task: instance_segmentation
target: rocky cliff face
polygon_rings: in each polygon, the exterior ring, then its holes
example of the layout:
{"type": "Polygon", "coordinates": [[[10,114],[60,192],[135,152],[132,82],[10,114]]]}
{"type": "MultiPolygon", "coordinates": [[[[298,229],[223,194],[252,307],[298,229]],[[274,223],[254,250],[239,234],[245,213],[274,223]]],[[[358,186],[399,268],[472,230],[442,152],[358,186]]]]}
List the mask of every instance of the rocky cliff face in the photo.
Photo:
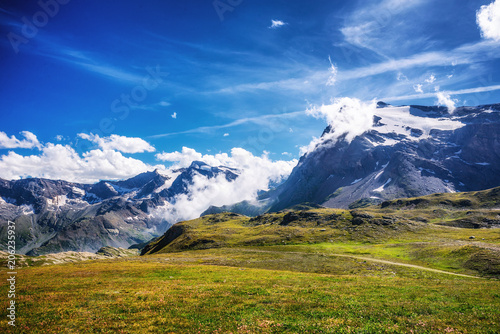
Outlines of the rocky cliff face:
{"type": "Polygon", "coordinates": [[[121,247],[128,247],[134,244],[143,243],[163,233],[174,223],[152,214],[153,209],[167,205],[178,195],[187,191],[195,175],[201,175],[207,178],[212,178],[222,174],[230,181],[236,179],[238,175],[236,170],[223,167],[211,167],[201,162],[194,162],[190,167],[171,171],[167,176],[156,171],[144,173],[124,181],[102,181],[94,185],[90,185],[34,178],[12,181],[0,180],[0,241],[2,246],[6,245],[7,231],[7,221],[14,221],[16,226],[16,244],[18,253],[33,255],[66,251],[85,251],[94,252],[104,246],[121,247]]]}
{"type": "Polygon", "coordinates": [[[491,188],[500,185],[500,104],[474,107],[457,108],[453,114],[449,114],[446,108],[414,106],[393,107],[380,102],[373,118],[372,128],[348,142],[345,135],[330,139],[330,135],[334,130],[334,124],[326,128],[316,147],[302,157],[288,179],[279,189],[278,200],[270,210],[280,210],[302,202],[313,202],[329,207],[347,207],[379,202],[400,197],[411,197],[440,192],[470,191],[491,188]]]}

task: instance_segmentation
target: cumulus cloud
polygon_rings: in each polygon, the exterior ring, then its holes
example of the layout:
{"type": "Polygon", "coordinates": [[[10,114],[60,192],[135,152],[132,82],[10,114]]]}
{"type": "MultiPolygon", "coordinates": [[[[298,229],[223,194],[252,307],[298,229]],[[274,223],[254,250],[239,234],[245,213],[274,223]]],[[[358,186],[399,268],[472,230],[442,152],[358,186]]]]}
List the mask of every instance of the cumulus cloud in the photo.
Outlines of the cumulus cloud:
{"type": "Polygon", "coordinates": [[[174,119],[178,118],[177,117],[177,113],[175,111],[172,115],[171,113],[171,117],[174,119]]]}
{"type": "Polygon", "coordinates": [[[40,149],[41,145],[36,136],[32,133],[28,131],[23,131],[19,133],[25,138],[21,140],[18,139],[13,135],[9,137],[5,132],[0,131],[0,149],[8,149],[23,148],[30,149],[36,147],[40,149]]]}
{"type": "Polygon", "coordinates": [[[320,138],[315,138],[308,146],[300,148],[302,154],[313,151],[317,146],[330,141],[336,142],[339,137],[345,135],[344,140],[350,142],[357,136],[362,134],[372,128],[373,124],[373,118],[376,108],[376,102],[365,103],[357,99],[345,97],[339,99],[335,99],[332,104],[319,107],[313,107],[305,113],[316,118],[324,118],[331,127],[331,132],[326,134],[320,138]]]}
{"type": "Polygon", "coordinates": [[[202,161],[212,166],[223,166],[236,169],[239,176],[233,181],[228,181],[223,174],[210,179],[200,174],[195,176],[187,194],[177,195],[171,203],[164,207],[156,210],[153,214],[172,222],[195,218],[212,205],[219,206],[236,203],[244,200],[255,201],[259,190],[268,190],[270,182],[280,182],[290,174],[293,168],[297,164],[297,160],[285,161],[271,161],[266,154],[259,157],[241,148],[232,148],[231,154],[223,153],[212,155],[204,155],[190,148],[184,147],[181,152],[161,153],[156,156],[161,160],[175,162],[174,168],[189,166],[193,160],[202,161]]]}
{"type": "Polygon", "coordinates": [[[284,22],[280,20],[271,20],[271,26],[268,28],[273,29],[275,29],[283,26],[287,24],[287,23],[284,22]]]}
{"type": "Polygon", "coordinates": [[[125,153],[133,153],[154,152],[156,149],[143,139],[135,137],[131,137],[121,136],[114,134],[108,137],[101,137],[96,134],[87,134],[81,133],[77,135],[83,139],[88,140],[98,145],[101,149],[106,150],[114,150],[119,151],[125,153]]]}
{"type": "Polygon", "coordinates": [[[225,137],[229,136],[229,133],[224,133],[223,137],[224,136],[225,137]]]}
{"type": "Polygon", "coordinates": [[[437,104],[446,106],[448,108],[448,112],[451,114],[455,111],[456,107],[455,105],[457,101],[452,99],[451,98],[449,94],[444,92],[438,92],[437,91],[436,96],[438,99],[437,104]]]}
{"type": "MultiPolygon", "coordinates": [[[[193,161],[200,161],[212,166],[223,166],[233,168],[240,170],[255,169],[253,168],[271,170],[276,167],[279,171],[285,171],[289,170],[289,166],[294,165],[297,160],[287,161],[278,161],[274,162],[270,160],[266,154],[260,156],[254,156],[252,153],[241,148],[234,148],[231,150],[231,154],[225,153],[218,153],[213,155],[209,154],[202,154],[191,148],[183,147],[181,151],[157,153],[156,158],[162,161],[175,162],[173,168],[182,168],[189,167],[193,161]]],[[[282,174],[281,172],[277,174],[282,174]]]]}
{"type": "Polygon", "coordinates": [[[476,21],[481,31],[482,37],[488,39],[492,39],[496,41],[500,41],[500,0],[496,0],[488,5],[484,5],[477,11],[476,16],[476,21]]]}
{"type": "Polygon", "coordinates": [[[131,177],[143,172],[150,171],[156,169],[164,170],[166,169],[163,165],[152,166],[136,159],[125,157],[119,152],[112,150],[103,150],[99,149],[86,152],[80,155],[71,147],[67,145],[55,144],[49,143],[41,148],[40,154],[24,156],[11,151],[6,155],[0,156],[0,177],[7,179],[17,179],[29,177],[36,177],[52,179],[60,179],[68,181],[84,183],[94,183],[104,179],[122,179],[131,177]]]}

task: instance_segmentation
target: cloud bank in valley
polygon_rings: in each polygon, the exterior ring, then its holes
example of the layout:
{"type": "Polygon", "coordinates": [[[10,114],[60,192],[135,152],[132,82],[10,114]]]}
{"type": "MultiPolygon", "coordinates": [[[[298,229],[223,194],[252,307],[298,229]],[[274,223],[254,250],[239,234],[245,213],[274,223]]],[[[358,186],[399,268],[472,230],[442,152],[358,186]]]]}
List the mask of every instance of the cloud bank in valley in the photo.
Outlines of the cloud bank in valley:
{"type": "Polygon", "coordinates": [[[238,178],[233,181],[228,181],[223,174],[211,179],[198,174],[193,178],[193,182],[189,187],[188,193],[177,195],[172,203],[154,211],[153,214],[171,222],[175,222],[199,217],[200,214],[211,206],[219,206],[232,204],[246,200],[255,202],[259,191],[268,190],[270,182],[280,182],[287,178],[298,160],[285,161],[281,160],[273,161],[265,154],[261,156],[255,156],[251,153],[241,148],[233,148],[230,154],[222,153],[211,155],[204,155],[191,148],[183,147],[181,152],[161,153],[157,154],[157,159],[175,163],[172,169],[187,167],[195,160],[204,162],[211,166],[223,166],[238,169],[238,178]]]}
{"type": "Polygon", "coordinates": [[[126,179],[141,173],[157,169],[161,174],[172,175],[178,169],[189,167],[193,161],[202,161],[213,167],[229,167],[237,171],[238,177],[233,181],[228,181],[223,173],[211,179],[199,174],[193,178],[193,183],[188,186],[188,193],[176,196],[172,202],[152,214],[173,223],[181,220],[195,218],[212,205],[219,206],[233,204],[244,200],[255,201],[259,191],[268,190],[270,182],[278,183],[287,178],[298,160],[286,161],[282,160],[272,161],[266,153],[261,156],[255,156],[250,152],[240,148],[233,148],[230,153],[202,154],[191,148],[183,147],[181,151],[156,153],[155,157],[159,161],[173,163],[168,169],[164,164],[151,165],[133,157],[123,155],[156,151],[154,147],[141,138],[112,135],[108,137],[80,133],[78,137],[95,144],[95,148],[79,153],[70,145],[47,143],[41,143],[32,132],[23,131],[21,140],[0,131],[0,147],[11,149],[7,154],[0,156],[0,177],[8,180],[32,177],[63,180],[81,183],[94,183],[101,180],[126,179]],[[14,149],[36,149],[27,155],[22,155],[14,151],[14,149]]]}

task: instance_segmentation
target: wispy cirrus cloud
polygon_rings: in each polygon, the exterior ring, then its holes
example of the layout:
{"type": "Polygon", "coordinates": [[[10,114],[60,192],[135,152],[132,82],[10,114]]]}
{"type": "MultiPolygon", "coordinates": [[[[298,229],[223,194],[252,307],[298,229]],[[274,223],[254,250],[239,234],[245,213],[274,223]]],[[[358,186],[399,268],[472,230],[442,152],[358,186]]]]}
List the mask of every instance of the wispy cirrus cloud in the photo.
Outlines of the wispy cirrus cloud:
{"type": "MultiPolygon", "coordinates": [[[[132,68],[119,67],[108,62],[102,59],[102,56],[91,52],[71,47],[69,42],[62,41],[46,33],[44,34],[37,34],[36,39],[36,43],[37,47],[32,47],[28,44],[29,47],[24,48],[23,52],[31,53],[40,56],[47,57],[89,72],[97,74],[110,79],[127,82],[138,83],[144,78],[144,74],[139,74],[132,68]]],[[[6,24],[19,30],[23,27],[20,21],[8,20],[6,24]]]]}
{"type": "MultiPolygon", "coordinates": [[[[332,77],[336,83],[382,75],[388,73],[394,72],[398,73],[403,70],[409,70],[419,68],[430,68],[439,67],[443,68],[482,63],[489,60],[500,59],[500,44],[490,41],[480,41],[478,42],[465,44],[451,50],[435,51],[419,53],[406,57],[385,60],[380,62],[375,62],[365,66],[356,67],[348,70],[344,70],[339,66],[333,66],[330,62],[330,68],[318,71],[305,71],[304,75],[298,77],[280,80],[235,85],[215,91],[209,93],[232,94],[244,92],[267,91],[292,91],[311,92],[317,90],[326,83],[331,82],[332,77]]],[[[435,73],[426,78],[428,84],[436,81],[435,73]]]]}
{"type": "Polygon", "coordinates": [[[38,51],[39,55],[54,59],[89,72],[97,74],[107,78],[125,82],[134,83],[136,84],[142,82],[146,74],[137,74],[133,69],[126,69],[114,66],[104,61],[99,60],[97,56],[78,50],[62,46],[58,46],[54,45],[49,51],[38,51]]]}
{"type": "MultiPolygon", "coordinates": [[[[492,85],[490,86],[484,86],[472,88],[458,90],[446,91],[442,91],[448,95],[460,95],[471,94],[482,93],[500,90],[500,85],[492,85]]],[[[386,101],[398,101],[413,100],[418,99],[431,98],[436,96],[436,92],[422,93],[420,94],[416,94],[393,96],[389,96],[380,98],[381,100],[386,101]]]]}
{"type": "Polygon", "coordinates": [[[205,133],[217,130],[224,129],[246,124],[251,123],[262,125],[269,125],[269,122],[276,121],[280,119],[287,118],[292,118],[300,116],[305,114],[305,111],[297,111],[293,112],[278,114],[272,114],[264,115],[253,117],[242,118],[226,124],[219,125],[198,127],[196,128],[183,131],[154,135],[147,137],[154,139],[177,135],[195,133],[205,133]]]}
{"type": "MultiPolygon", "coordinates": [[[[412,10],[419,6],[429,1],[427,0],[410,0],[406,1],[396,0],[382,0],[369,3],[362,2],[362,5],[351,13],[346,21],[348,24],[344,25],[340,30],[344,37],[346,43],[371,51],[375,54],[383,58],[388,58],[397,50],[401,50],[401,47],[408,44],[407,34],[414,28],[410,20],[404,20],[405,16],[412,10]]],[[[412,37],[412,44],[417,44],[423,41],[412,37]]]]}

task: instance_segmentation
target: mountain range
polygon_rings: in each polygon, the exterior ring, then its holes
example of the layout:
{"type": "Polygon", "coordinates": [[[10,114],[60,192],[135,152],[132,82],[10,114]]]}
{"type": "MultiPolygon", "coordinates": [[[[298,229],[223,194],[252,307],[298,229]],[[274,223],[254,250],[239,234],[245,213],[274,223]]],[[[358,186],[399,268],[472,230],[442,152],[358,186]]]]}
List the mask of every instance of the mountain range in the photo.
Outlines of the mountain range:
{"type": "Polygon", "coordinates": [[[74,183],[58,180],[32,178],[10,181],[0,179],[0,240],[7,241],[7,221],[14,221],[16,228],[16,245],[18,254],[38,255],[49,253],[67,251],[94,252],[104,246],[125,247],[146,242],[155,237],[161,235],[173,223],[166,220],[160,215],[154,215],[155,209],[167,207],[174,201],[177,195],[186,193],[195,175],[212,178],[223,174],[228,181],[237,178],[237,171],[230,168],[211,167],[202,162],[194,161],[190,167],[173,170],[167,176],[156,171],[143,173],[124,181],[101,181],[93,185],[74,183]]]}
{"type": "MultiPolygon", "coordinates": [[[[269,191],[260,193],[257,206],[253,201],[230,203],[222,207],[210,207],[202,215],[223,212],[233,212],[250,216],[256,216],[265,212],[274,212],[304,203],[309,205],[353,209],[397,198],[422,196],[434,193],[446,193],[481,190],[500,186],[500,104],[456,108],[452,113],[445,107],[409,106],[392,106],[379,101],[370,119],[371,125],[365,129],[354,129],[355,135],[332,122],[302,157],[286,181],[269,191]]],[[[7,221],[15,221],[18,253],[32,255],[66,251],[96,251],[104,246],[129,247],[138,244],[138,248],[153,238],[160,236],[174,223],[158,212],[166,208],[175,208],[176,196],[188,194],[196,176],[212,179],[222,175],[229,182],[237,179],[241,171],[223,166],[213,167],[195,160],[189,167],[171,170],[166,175],[156,171],[144,173],[123,181],[102,181],[91,185],[35,178],[10,181],[0,179],[0,243],[5,246],[7,235],[7,221]]]]}

